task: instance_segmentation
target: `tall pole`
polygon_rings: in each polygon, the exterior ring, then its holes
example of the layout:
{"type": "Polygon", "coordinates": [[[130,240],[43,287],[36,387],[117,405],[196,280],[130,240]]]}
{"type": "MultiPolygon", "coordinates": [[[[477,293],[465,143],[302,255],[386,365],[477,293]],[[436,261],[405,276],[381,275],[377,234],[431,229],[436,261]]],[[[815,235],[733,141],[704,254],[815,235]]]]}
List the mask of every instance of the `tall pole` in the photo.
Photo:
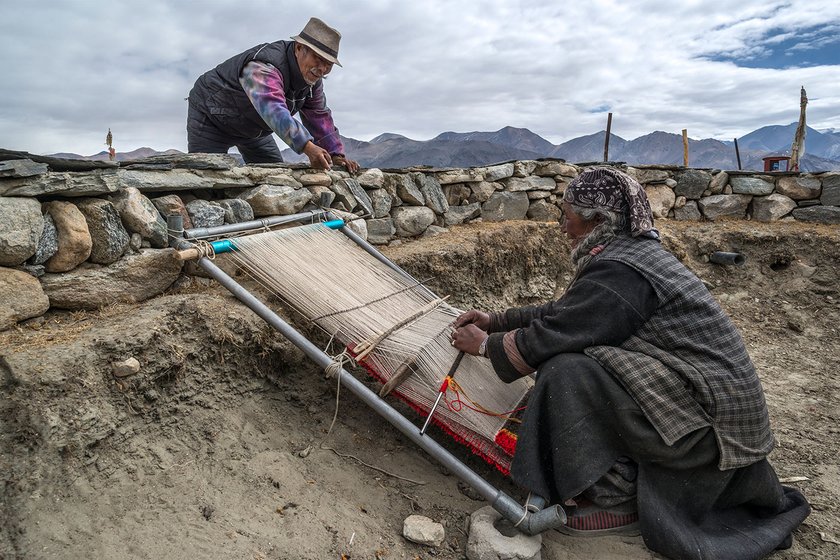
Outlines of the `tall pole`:
{"type": "Polygon", "coordinates": [[[789,167],[790,171],[798,172],[800,159],[805,150],[806,120],[806,114],[807,98],[804,86],[802,86],[800,96],[800,116],[794,139],[791,148],[791,157],[789,167]]]}
{"type": "Polygon", "coordinates": [[[742,170],[741,161],[737,138],[734,138],[734,144],[736,155],[738,170],[742,170]]]}
{"type": "Polygon", "coordinates": [[[604,154],[603,161],[608,163],[609,159],[609,144],[611,129],[612,114],[611,111],[608,115],[606,130],[605,139],[604,150],[604,154]]]}
{"type": "Polygon", "coordinates": [[[683,150],[684,154],[684,167],[689,167],[689,146],[688,142],[687,129],[682,129],[683,150]]]}

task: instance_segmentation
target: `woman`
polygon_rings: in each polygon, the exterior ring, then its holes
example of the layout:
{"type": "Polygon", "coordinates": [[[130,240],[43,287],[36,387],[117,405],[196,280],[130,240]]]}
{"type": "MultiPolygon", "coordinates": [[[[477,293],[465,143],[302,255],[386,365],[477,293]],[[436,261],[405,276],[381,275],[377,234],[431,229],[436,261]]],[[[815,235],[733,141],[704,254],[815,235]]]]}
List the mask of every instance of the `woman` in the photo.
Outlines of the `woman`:
{"type": "Polygon", "coordinates": [[[571,239],[575,276],[561,299],[540,306],[510,309],[503,313],[466,312],[457,319],[451,341],[458,350],[489,357],[498,376],[508,383],[537,370],[536,382],[519,434],[511,475],[520,486],[567,508],[570,517],[565,532],[582,535],[641,533],[649,549],[674,558],[761,558],[792,543],[792,532],[810,512],[806,499],[795,489],[782,487],[766,456],[774,446],[763,391],[738,331],[698,278],[661,246],[644,189],[632,178],[610,167],[585,171],[572,181],[564,194],[562,231],[571,239]]]}

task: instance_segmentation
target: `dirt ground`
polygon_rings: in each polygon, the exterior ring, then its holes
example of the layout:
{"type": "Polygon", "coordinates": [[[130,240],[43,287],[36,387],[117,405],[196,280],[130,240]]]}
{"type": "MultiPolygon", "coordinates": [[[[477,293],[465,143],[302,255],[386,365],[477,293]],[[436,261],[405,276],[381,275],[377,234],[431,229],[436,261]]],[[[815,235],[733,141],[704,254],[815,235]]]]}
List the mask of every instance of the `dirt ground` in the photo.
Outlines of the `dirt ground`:
{"type": "MultiPolygon", "coordinates": [[[[204,279],[192,279],[141,305],[114,305],[95,313],[55,313],[0,334],[0,477],[0,559],[41,558],[464,559],[469,513],[485,505],[476,495],[345,390],[340,392],[304,355],[219,287],[204,279]],[[416,512],[446,525],[446,540],[440,548],[418,546],[401,537],[403,520],[416,512]],[[135,357],[142,366],[136,376],[114,378],[110,363],[135,357]],[[337,421],[328,433],[338,403],[337,421]]],[[[773,559],[840,558],[840,399],[840,229],[794,223],[684,223],[660,221],[666,245],[703,279],[741,330],[763,382],[778,445],[770,457],[780,477],[803,490],[814,511],[797,532],[793,549],[775,554],[773,559]],[[703,256],[717,250],[742,252],[748,259],[743,267],[705,263],[703,256]]],[[[512,222],[463,226],[442,235],[386,248],[385,253],[461,308],[500,309],[549,299],[557,278],[568,281],[567,246],[556,225],[512,222]]],[[[543,536],[543,559],[655,559],[639,538],[574,539],[552,533],[543,536]]],[[[516,498],[524,498],[503,476],[434,429],[431,435],[478,472],[516,498]]],[[[320,345],[327,343],[323,334],[306,331],[320,345]]],[[[420,418],[394,402],[411,419],[420,425],[420,418]]],[[[356,372],[373,389],[377,384],[356,372]]]]}

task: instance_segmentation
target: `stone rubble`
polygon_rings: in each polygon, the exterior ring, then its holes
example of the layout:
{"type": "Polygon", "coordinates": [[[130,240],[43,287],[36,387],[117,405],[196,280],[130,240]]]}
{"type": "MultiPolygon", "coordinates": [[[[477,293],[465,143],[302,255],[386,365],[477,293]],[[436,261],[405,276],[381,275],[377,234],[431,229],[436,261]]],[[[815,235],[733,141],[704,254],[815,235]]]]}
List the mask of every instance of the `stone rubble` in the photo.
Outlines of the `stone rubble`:
{"type": "Polygon", "coordinates": [[[445,530],[442,524],[438,523],[427,517],[419,515],[410,515],[404,520],[403,531],[403,536],[410,541],[419,544],[431,547],[439,547],[443,542],[445,538],[445,530]]]}
{"type": "Polygon", "coordinates": [[[467,560],[541,560],[542,535],[531,536],[523,534],[513,527],[491,506],[485,506],[471,514],[466,554],[467,560]],[[496,525],[509,524],[503,534],[496,525]]]}

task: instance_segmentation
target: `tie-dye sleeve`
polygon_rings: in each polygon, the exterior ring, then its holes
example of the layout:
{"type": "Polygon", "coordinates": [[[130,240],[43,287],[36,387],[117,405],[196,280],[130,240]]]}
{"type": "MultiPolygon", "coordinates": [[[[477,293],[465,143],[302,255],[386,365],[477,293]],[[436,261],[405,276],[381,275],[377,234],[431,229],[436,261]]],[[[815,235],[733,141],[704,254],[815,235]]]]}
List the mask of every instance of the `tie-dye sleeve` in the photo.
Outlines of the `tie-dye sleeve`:
{"type": "Polygon", "coordinates": [[[331,112],[326,103],[326,98],[323,91],[323,82],[319,81],[312,89],[312,95],[303,106],[300,112],[302,120],[309,131],[313,134],[315,143],[333,155],[344,155],[344,147],[339,135],[339,132],[332,119],[331,112]]]}
{"type": "Polygon", "coordinates": [[[313,137],[301,123],[293,118],[286,103],[282,76],[278,70],[270,64],[258,62],[250,62],[243,68],[240,78],[240,84],[255,108],[262,118],[280,138],[297,153],[302,153],[304,147],[313,137]]]}

